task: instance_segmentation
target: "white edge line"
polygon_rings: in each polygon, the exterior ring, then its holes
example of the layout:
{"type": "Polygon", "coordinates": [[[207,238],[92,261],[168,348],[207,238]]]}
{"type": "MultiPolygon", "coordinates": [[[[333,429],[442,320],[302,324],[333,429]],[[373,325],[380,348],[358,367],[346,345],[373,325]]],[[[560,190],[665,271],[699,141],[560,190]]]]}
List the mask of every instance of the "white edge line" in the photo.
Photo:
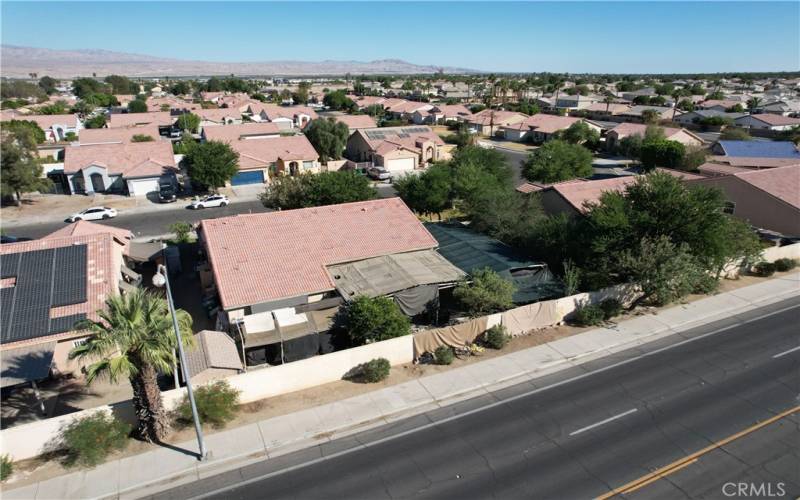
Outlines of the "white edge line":
{"type": "Polygon", "coordinates": [[[797,347],[790,349],[780,353],[774,355],[773,358],[776,359],[796,351],[800,350],[800,346],[797,346],[797,347]]]}
{"type": "Polygon", "coordinates": [[[748,320],[700,335],[603,367],[539,388],[501,400],[461,413],[373,441],[311,460],[214,490],[191,498],[195,500],[199,500],[207,498],[244,486],[299,469],[342,456],[400,438],[502,405],[557,387],[571,383],[636,361],[722,332],[800,307],[800,303],[752,318],[748,320]]]}
{"type": "Polygon", "coordinates": [[[603,425],[638,411],[637,408],[634,408],[590,425],[579,429],[570,433],[569,436],[573,436],[584,432],[603,425]]]}

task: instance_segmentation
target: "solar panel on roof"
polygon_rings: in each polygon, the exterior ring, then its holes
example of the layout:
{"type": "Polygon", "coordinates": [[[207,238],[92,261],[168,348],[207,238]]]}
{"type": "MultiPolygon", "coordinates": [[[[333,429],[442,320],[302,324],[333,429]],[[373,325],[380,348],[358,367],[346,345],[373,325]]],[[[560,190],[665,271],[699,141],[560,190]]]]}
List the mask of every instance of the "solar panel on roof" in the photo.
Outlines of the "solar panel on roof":
{"type": "Polygon", "coordinates": [[[0,314],[0,342],[5,343],[30,339],[71,330],[77,320],[85,318],[85,314],[76,315],[50,320],[51,307],[85,302],[87,294],[87,245],[74,246],[15,253],[2,256],[3,278],[15,278],[14,284],[0,290],[0,306],[3,310],[0,314]]]}

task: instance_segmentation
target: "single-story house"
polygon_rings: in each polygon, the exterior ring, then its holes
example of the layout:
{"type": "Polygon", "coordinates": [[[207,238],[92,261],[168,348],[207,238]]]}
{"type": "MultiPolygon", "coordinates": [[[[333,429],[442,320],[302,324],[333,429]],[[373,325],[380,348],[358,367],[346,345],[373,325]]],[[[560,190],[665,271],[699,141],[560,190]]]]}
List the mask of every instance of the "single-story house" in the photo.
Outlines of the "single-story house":
{"type": "Polygon", "coordinates": [[[253,121],[266,121],[275,123],[285,129],[296,128],[302,129],[312,120],[318,118],[316,111],[310,107],[306,106],[283,106],[257,102],[248,104],[246,111],[253,121]]]}
{"type": "Polygon", "coordinates": [[[746,115],[736,119],[735,124],[740,127],[764,130],[782,131],[791,129],[800,126],[800,118],[785,116],[778,114],[765,113],[761,114],[746,115]]]}
{"type": "Polygon", "coordinates": [[[731,157],[764,158],[779,158],[800,159],[800,152],[795,144],[789,141],[757,141],[753,140],[749,141],[737,140],[719,140],[712,147],[712,153],[722,156],[731,157]]]}
{"type": "Polygon", "coordinates": [[[800,113],[800,101],[789,99],[782,100],[769,103],[760,106],[759,110],[765,112],[763,113],[777,114],[785,116],[792,116],[797,117],[800,113]]]}
{"type": "Polygon", "coordinates": [[[158,191],[160,183],[165,182],[176,183],[176,174],[178,173],[170,141],[155,141],[151,142],[103,144],[91,145],[72,145],[65,147],[63,168],[61,172],[50,170],[48,177],[61,177],[55,181],[62,183],[68,194],[89,194],[97,192],[114,192],[125,193],[131,196],[144,196],[151,192],[158,191]]]}
{"type": "MultiPolygon", "coordinates": [[[[541,201],[543,210],[549,215],[564,214],[570,216],[576,216],[586,213],[588,205],[599,202],[601,195],[605,192],[621,191],[635,182],[638,176],[632,175],[593,180],[587,179],[575,179],[552,184],[542,184],[530,182],[526,182],[517,187],[517,191],[526,194],[537,193],[541,201]]],[[[704,178],[703,176],[681,171],[658,168],[658,171],[665,172],[685,180],[692,180],[704,178]]]]}
{"type": "Polygon", "coordinates": [[[738,100],[728,99],[724,99],[720,100],[707,100],[697,103],[696,106],[698,109],[705,110],[712,110],[720,112],[724,112],[733,107],[739,105],[746,109],[746,103],[742,102],[738,100]]]}
{"type": "Polygon", "coordinates": [[[281,131],[279,126],[270,122],[262,122],[258,123],[252,122],[226,126],[211,126],[202,128],[201,137],[204,141],[209,141],[213,140],[226,142],[238,140],[242,140],[259,139],[269,137],[280,137],[281,131]]]}
{"type": "MultiPolygon", "coordinates": [[[[293,359],[314,355],[320,350],[318,334],[324,331],[335,307],[360,295],[391,296],[404,312],[410,315],[417,314],[438,297],[439,286],[451,286],[464,275],[434,251],[438,243],[398,197],[369,201],[202,220],[199,233],[209,262],[220,303],[220,321],[243,338],[249,363],[260,362],[271,356],[263,351],[273,345],[305,338],[308,343],[291,347],[299,352],[293,359]]],[[[281,353],[282,361],[287,359],[286,353],[281,353]]]]}
{"type": "Polygon", "coordinates": [[[494,136],[501,128],[524,122],[528,117],[528,115],[521,113],[509,111],[488,109],[485,109],[468,117],[467,122],[470,131],[485,136],[494,136]]]}
{"type": "Polygon", "coordinates": [[[800,165],[736,172],[726,175],[694,180],[690,183],[720,188],[723,190],[728,200],[726,211],[756,227],[778,232],[787,236],[800,237],[800,165]]]}
{"type": "Polygon", "coordinates": [[[728,119],[731,123],[740,118],[747,115],[743,113],[732,113],[710,109],[708,110],[696,110],[679,115],[677,115],[673,121],[682,125],[692,125],[699,124],[702,120],[706,119],[719,117],[724,119],[728,119]]]}
{"type": "MultiPolygon", "coordinates": [[[[621,123],[607,132],[606,137],[606,148],[609,150],[614,150],[621,140],[629,136],[638,135],[644,138],[648,125],[636,123],[621,123]]],[[[661,127],[664,133],[666,139],[682,143],[686,146],[693,146],[697,147],[702,146],[703,140],[692,132],[682,128],[666,127],[661,127]]]]}
{"type": "Polygon", "coordinates": [[[333,116],[334,120],[346,124],[351,134],[357,130],[363,129],[376,128],[377,124],[372,116],[364,114],[365,115],[356,115],[342,114],[333,116]]]}
{"type": "Polygon", "coordinates": [[[207,132],[213,134],[217,132],[211,128],[228,128],[237,127],[236,133],[220,139],[230,145],[239,155],[239,171],[230,181],[231,185],[259,184],[268,183],[272,177],[280,175],[297,175],[308,172],[314,173],[319,171],[319,156],[315,149],[304,135],[287,136],[264,135],[260,136],[241,136],[242,132],[247,133],[250,124],[242,124],[223,127],[209,127],[207,132]]]}
{"type": "Polygon", "coordinates": [[[629,110],[631,106],[627,104],[619,103],[610,103],[596,102],[580,110],[583,113],[589,118],[600,120],[607,120],[629,110]]]}
{"type": "Polygon", "coordinates": [[[33,121],[45,132],[45,141],[53,143],[65,140],[67,134],[71,134],[79,135],[82,128],[82,123],[77,114],[49,115],[34,115],[30,114],[26,115],[13,112],[2,115],[2,121],[18,120],[33,121]]]}
{"type": "Polygon", "coordinates": [[[446,105],[440,104],[426,110],[416,110],[412,115],[413,122],[417,124],[432,124],[452,122],[466,122],[472,115],[471,111],[466,106],[458,104],[454,105],[446,105]]]}
{"type": "Polygon", "coordinates": [[[602,97],[595,95],[581,95],[579,94],[571,95],[563,93],[558,96],[555,106],[558,109],[563,109],[569,111],[579,110],[587,108],[598,101],[602,101],[602,97]]]}
{"type": "Polygon", "coordinates": [[[78,143],[82,146],[102,144],[115,144],[129,143],[133,142],[134,136],[146,136],[150,137],[155,141],[162,140],[158,126],[155,124],[148,124],[143,126],[135,127],[100,128],[94,129],[83,129],[80,134],[78,143]]]}
{"type": "Polygon", "coordinates": [[[412,119],[415,112],[425,112],[433,109],[433,105],[423,102],[403,100],[398,100],[398,102],[387,105],[384,105],[384,110],[393,117],[407,120],[412,119]]]}
{"type": "Polygon", "coordinates": [[[355,162],[370,162],[383,167],[392,172],[407,172],[421,167],[428,163],[448,159],[444,149],[445,142],[427,126],[410,126],[408,127],[388,127],[356,130],[348,139],[346,149],[346,157],[355,162]]]}
{"type": "Polygon", "coordinates": [[[199,109],[192,112],[200,117],[200,128],[222,125],[241,124],[243,121],[241,112],[235,108],[215,108],[211,109],[199,109]]]}
{"type": "Polygon", "coordinates": [[[643,122],[643,113],[647,110],[651,110],[656,112],[659,120],[669,120],[673,118],[673,113],[676,117],[684,112],[669,107],[641,105],[634,105],[627,110],[620,112],[617,116],[627,121],[638,122],[643,122]]]}
{"type": "Polygon", "coordinates": [[[622,99],[629,101],[633,101],[636,97],[643,96],[651,97],[657,95],[655,88],[651,87],[644,88],[632,91],[626,91],[621,93],[622,99]]]}
{"type": "Polygon", "coordinates": [[[161,129],[170,129],[178,118],[169,112],[158,112],[134,113],[129,113],[111,114],[107,123],[107,128],[114,128],[140,126],[155,125],[161,129]]]}
{"type": "Polygon", "coordinates": [[[581,118],[539,113],[529,117],[520,123],[501,127],[505,139],[515,141],[529,141],[537,143],[544,142],[551,139],[556,133],[567,129],[575,123],[584,122],[592,129],[598,132],[602,131],[600,126],[581,118]]]}
{"type": "Polygon", "coordinates": [[[0,297],[2,316],[0,323],[0,344],[3,388],[36,382],[48,377],[52,371],[65,374],[78,372],[83,364],[68,358],[69,352],[87,337],[86,332],[75,327],[82,320],[99,320],[98,311],[103,309],[106,298],[119,293],[123,277],[125,241],[121,241],[109,231],[63,236],[56,234],[38,240],[0,245],[0,297]]]}

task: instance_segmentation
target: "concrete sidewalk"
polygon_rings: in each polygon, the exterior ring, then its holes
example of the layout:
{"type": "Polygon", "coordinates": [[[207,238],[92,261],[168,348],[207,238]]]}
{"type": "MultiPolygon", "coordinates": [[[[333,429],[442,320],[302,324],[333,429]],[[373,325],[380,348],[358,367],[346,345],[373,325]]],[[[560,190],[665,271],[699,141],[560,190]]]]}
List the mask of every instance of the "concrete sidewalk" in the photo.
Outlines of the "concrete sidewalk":
{"type": "Polygon", "coordinates": [[[196,441],[177,444],[175,448],[162,448],[138,455],[111,461],[91,470],[83,470],[3,492],[4,499],[91,498],[136,498],[222,472],[343,437],[417,414],[575,366],[671,335],[675,335],[701,325],[723,319],[798,295],[800,291],[800,273],[794,273],[664,310],[655,315],[642,315],[605,328],[599,328],[541,345],[331,403],[272,418],[207,436],[209,459],[201,463],[187,453],[196,450],[196,441]]]}

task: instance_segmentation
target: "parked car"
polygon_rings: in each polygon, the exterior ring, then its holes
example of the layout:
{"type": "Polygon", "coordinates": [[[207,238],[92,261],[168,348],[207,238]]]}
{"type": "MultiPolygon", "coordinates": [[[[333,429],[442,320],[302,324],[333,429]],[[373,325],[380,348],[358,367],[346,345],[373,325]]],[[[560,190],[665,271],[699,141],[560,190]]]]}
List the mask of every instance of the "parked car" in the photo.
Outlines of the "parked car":
{"type": "Polygon", "coordinates": [[[367,169],[367,175],[371,178],[375,180],[384,181],[392,181],[392,175],[389,171],[382,167],[374,166],[367,169]]]}
{"type": "Polygon", "coordinates": [[[177,191],[174,186],[170,183],[166,183],[159,186],[159,201],[162,203],[169,203],[177,201],[177,191]]]}
{"type": "Polygon", "coordinates": [[[32,239],[33,238],[21,237],[16,237],[8,235],[0,235],[0,244],[14,243],[27,241],[31,241],[32,239]]]}
{"type": "Polygon", "coordinates": [[[81,220],[97,220],[113,218],[117,216],[118,214],[117,210],[109,207],[91,207],[79,212],[71,215],[68,219],[69,222],[75,222],[81,220]]]}
{"type": "Polygon", "coordinates": [[[216,194],[214,195],[210,195],[200,199],[196,199],[191,203],[190,207],[193,209],[202,209],[210,207],[223,207],[229,204],[229,201],[227,197],[223,195],[216,194]]]}

